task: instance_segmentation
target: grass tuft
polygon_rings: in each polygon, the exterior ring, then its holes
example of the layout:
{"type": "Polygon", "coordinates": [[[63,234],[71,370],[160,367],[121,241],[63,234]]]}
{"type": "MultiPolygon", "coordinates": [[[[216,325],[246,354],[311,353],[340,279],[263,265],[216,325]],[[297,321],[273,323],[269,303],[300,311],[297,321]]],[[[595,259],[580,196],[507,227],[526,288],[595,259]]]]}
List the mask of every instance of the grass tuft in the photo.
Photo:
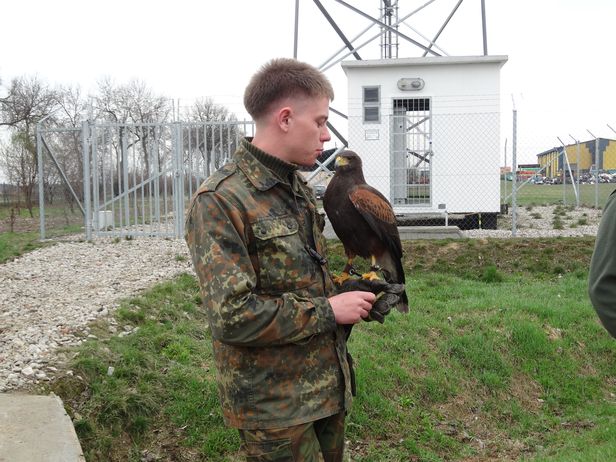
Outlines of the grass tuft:
{"type": "Polygon", "coordinates": [[[560,230],[564,229],[564,223],[560,217],[561,216],[556,215],[553,219],[552,223],[553,229],[558,230],[560,230]]]}
{"type": "Polygon", "coordinates": [[[489,283],[502,282],[504,279],[504,277],[498,270],[495,265],[491,265],[486,267],[483,273],[481,278],[484,282],[489,283]]]}

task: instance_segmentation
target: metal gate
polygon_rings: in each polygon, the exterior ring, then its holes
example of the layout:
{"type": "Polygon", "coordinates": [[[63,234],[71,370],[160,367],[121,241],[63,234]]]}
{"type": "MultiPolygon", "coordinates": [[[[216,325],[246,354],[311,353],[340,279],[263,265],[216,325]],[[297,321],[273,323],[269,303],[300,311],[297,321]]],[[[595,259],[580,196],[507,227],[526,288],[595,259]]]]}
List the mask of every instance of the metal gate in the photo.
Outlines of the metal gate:
{"type": "Polygon", "coordinates": [[[430,206],[432,202],[431,186],[432,182],[432,151],[431,147],[432,131],[430,103],[430,98],[407,98],[393,100],[392,137],[391,168],[391,192],[392,202],[396,205],[430,206]]]}
{"type": "MultiPolygon", "coordinates": [[[[142,124],[83,123],[81,129],[83,176],[83,204],[65,174],[61,176],[79,204],[84,215],[86,239],[90,240],[94,237],[126,237],[149,236],[175,238],[183,238],[184,230],[185,209],[190,198],[201,182],[230,158],[244,136],[253,136],[255,124],[251,121],[142,124]]],[[[43,150],[47,153],[62,174],[61,168],[53,151],[57,143],[52,146],[46,141],[56,133],[58,129],[43,129],[37,131],[40,178],[43,170],[43,150]]],[[[41,237],[44,238],[44,208],[41,214],[41,237]]],[[[40,189],[40,202],[44,204],[44,191],[40,189]]]]}

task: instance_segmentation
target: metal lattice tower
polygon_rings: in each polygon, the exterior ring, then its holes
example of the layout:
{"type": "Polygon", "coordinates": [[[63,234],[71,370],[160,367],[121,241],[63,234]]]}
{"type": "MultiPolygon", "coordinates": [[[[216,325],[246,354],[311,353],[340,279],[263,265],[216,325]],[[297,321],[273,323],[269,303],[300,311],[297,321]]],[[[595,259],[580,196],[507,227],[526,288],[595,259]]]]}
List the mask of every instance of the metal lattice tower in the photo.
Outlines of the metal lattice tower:
{"type": "MultiPolygon", "coordinates": [[[[397,59],[399,46],[398,35],[391,30],[381,26],[381,59],[397,59]]],[[[393,29],[398,30],[398,25],[399,21],[398,16],[398,0],[382,0],[380,11],[384,23],[393,29]]]]}
{"type": "MultiPolygon", "coordinates": [[[[366,12],[357,7],[358,3],[348,0],[311,0],[314,4],[337,35],[341,42],[340,47],[324,61],[317,66],[321,71],[325,72],[338,65],[344,60],[350,57],[362,61],[367,53],[364,47],[379,41],[381,59],[399,59],[401,54],[406,54],[410,45],[411,49],[429,57],[450,56],[437,42],[464,0],[422,0],[401,2],[400,0],[379,0],[377,16],[366,12]],[[425,29],[424,24],[419,24],[415,27],[409,23],[416,21],[418,14],[429,7],[432,11],[434,4],[449,6],[449,14],[443,16],[441,26],[431,37],[424,34],[418,29],[425,29]],[[335,9],[340,18],[340,6],[350,15],[368,20],[370,24],[354,36],[347,35],[348,24],[337,22],[329,11],[335,9]]],[[[338,149],[323,162],[317,161],[317,168],[308,178],[309,182],[320,170],[329,171],[328,166],[343,147],[348,146],[348,142],[342,133],[335,128],[332,122],[328,121],[328,127],[332,133],[342,144],[338,149]]],[[[485,0],[466,0],[480,6],[483,37],[483,54],[487,55],[487,41],[485,15],[485,0]]],[[[293,56],[298,59],[299,23],[300,0],[295,0],[295,26],[293,56]]],[[[330,112],[345,119],[349,118],[342,112],[330,106],[330,112]]],[[[305,4],[311,1],[304,0],[305,4]]]]}

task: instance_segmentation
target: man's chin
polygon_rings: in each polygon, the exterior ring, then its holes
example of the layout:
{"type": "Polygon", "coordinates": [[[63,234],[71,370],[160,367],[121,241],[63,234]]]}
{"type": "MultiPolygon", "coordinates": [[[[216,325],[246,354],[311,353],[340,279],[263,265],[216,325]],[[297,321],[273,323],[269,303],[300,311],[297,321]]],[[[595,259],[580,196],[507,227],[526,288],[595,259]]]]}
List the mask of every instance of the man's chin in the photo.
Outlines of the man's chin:
{"type": "Polygon", "coordinates": [[[303,163],[297,165],[301,168],[311,168],[317,163],[315,162],[311,163],[303,163]]]}
{"type": "Polygon", "coordinates": [[[299,166],[308,168],[313,167],[316,163],[318,157],[314,157],[310,159],[307,159],[304,161],[298,164],[299,166]]]}

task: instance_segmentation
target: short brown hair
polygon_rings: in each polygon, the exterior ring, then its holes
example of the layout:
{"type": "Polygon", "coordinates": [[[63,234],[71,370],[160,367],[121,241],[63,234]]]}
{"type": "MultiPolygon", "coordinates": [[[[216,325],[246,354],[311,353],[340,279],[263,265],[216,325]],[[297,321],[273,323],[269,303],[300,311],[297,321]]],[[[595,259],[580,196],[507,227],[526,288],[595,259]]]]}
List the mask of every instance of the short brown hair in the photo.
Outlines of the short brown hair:
{"type": "Polygon", "coordinates": [[[244,104],[247,111],[255,120],[265,114],[273,103],[284,98],[300,95],[311,97],[327,96],[330,100],[334,100],[334,93],[330,82],[322,72],[309,64],[291,58],[278,58],[270,61],[261,67],[258,72],[253,75],[244,93],[244,104]]]}

